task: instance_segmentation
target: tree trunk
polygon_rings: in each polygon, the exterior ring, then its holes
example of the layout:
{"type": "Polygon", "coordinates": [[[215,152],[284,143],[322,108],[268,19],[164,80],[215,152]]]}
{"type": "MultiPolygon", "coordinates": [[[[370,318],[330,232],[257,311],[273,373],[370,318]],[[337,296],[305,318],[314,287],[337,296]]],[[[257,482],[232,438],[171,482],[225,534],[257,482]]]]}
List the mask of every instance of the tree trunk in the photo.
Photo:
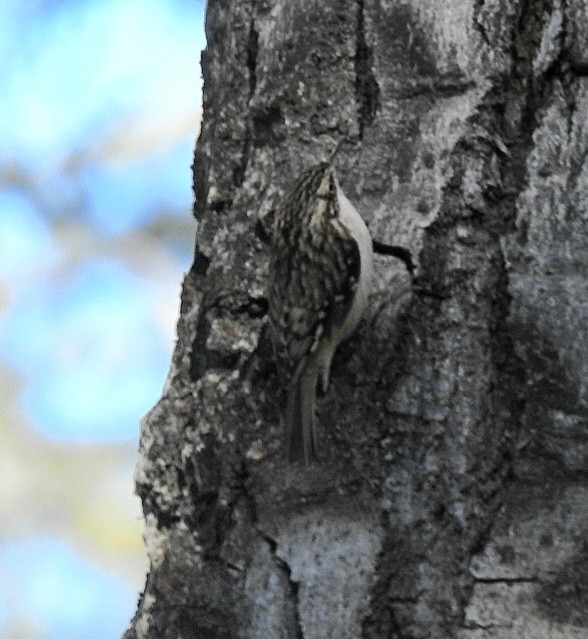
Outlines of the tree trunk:
{"type": "Polygon", "coordinates": [[[127,638],[172,639],[578,638],[588,637],[588,335],[588,185],[588,9],[583,0],[209,0],[207,15],[208,47],[203,56],[204,118],[194,166],[198,229],[195,261],[184,282],[177,343],[163,397],[143,421],[136,481],[143,502],[151,570],[127,638]],[[418,265],[418,285],[413,287],[394,259],[379,256],[372,304],[357,334],[336,353],[329,392],[319,401],[318,420],[325,460],[308,468],[285,464],[280,411],[282,400],[266,322],[268,250],[257,232],[298,171],[328,157],[342,138],[349,138],[335,160],[340,183],[379,241],[410,247],[418,265]]]}

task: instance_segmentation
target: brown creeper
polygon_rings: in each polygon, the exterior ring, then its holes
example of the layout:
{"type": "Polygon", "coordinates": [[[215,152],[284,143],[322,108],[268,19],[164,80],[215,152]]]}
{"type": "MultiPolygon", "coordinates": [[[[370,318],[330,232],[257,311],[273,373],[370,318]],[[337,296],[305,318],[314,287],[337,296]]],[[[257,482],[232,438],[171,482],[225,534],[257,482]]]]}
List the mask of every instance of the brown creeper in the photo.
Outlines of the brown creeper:
{"type": "Polygon", "coordinates": [[[303,172],[276,211],[270,268],[269,318],[278,368],[287,392],[285,417],[289,460],[310,462],[317,456],[318,445],[314,411],[317,381],[319,377],[323,391],[327,390],[332,359],[339,343],[350,335],[358,325],[368,300],[373,274],[373,245],[367,226],[339,186],[332,165],[323,162],[303,172]]]}

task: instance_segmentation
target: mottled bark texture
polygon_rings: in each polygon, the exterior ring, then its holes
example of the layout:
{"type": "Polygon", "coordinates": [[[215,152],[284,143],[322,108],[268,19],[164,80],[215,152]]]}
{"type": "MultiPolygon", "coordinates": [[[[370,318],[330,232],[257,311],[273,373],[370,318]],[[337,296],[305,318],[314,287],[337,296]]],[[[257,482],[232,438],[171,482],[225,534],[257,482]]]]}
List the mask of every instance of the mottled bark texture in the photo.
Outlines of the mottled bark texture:
{"type": "Polygon", "coordinates": [[[195,261],[184,282],[176,348],[163,397],[143,421],[136,482],[144,507],[151,570],[127,638],[398,639],[579,639],[588,637],[588,386],[588,212],[588,8],[585,0],[209,0],[207,15],[208,48],[203,55],[204,118],[194,166],[198,229],[195,261]],[[407,293],[408,279],[393,259],[380,257],[372,307],[356,336],[337,353],[330,388],[317,411],[326,461],[308,469],[285,465],[279,410],[282,400],[266,329],[267,250],[260,239],[259,224],[268,224],[275,204],[298,170],[326,157],[343,137],[351,138],[335,159],[342,186],[379,240],[410,247],[418,262],[418,287],[407,293]]]}

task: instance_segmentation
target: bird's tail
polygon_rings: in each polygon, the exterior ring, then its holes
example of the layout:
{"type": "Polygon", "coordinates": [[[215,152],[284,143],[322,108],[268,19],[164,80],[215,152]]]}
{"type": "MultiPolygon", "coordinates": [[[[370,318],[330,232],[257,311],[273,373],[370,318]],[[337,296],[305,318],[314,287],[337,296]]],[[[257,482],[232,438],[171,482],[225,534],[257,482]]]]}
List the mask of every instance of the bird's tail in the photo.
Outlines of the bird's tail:
{"type": "Polygon", "coordinates": [[[314,366],[307,370],[303,370],[294,381],[288,394],[286,412],[287,457],[289,462],[304,461],[307,465],[316,459],[318,452],[318,445],[315,421],[315,403],[318,368],[314,366]]]}

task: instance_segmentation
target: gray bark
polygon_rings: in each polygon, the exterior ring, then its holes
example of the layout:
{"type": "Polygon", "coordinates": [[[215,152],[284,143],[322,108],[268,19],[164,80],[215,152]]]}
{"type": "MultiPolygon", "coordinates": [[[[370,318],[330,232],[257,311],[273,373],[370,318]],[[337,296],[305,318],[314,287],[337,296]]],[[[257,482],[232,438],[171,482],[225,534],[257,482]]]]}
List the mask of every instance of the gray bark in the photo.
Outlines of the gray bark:
{"type": "Polygon", "coordinates": [[[194,166],[198,226],[196,258],[184,282],[177,343],[163,397],[143,421],[136,481],[143,502],[151,570],[127,638],[232,638],[303,639],[349,638],[570,639],[588,636],[588,335],[588,161],[588,8],[583,0],[210,0],[207,12],[208,47],[203,56],[204,118],[194,166]],[[407,293],[408,280],[394,260],[379,257],[373,303],[359,331],[336,355],[329,393],[319,401],[318,417],[326,460],[308,469],[285,465],[279,413],[281,397],[266,326],[267,249],[255,233],[298,171],[326,157],[344,136],[352,140],[335,159],[342,186],[379,240],[410,247],[418,262],[419,288],[407,293]]]}

